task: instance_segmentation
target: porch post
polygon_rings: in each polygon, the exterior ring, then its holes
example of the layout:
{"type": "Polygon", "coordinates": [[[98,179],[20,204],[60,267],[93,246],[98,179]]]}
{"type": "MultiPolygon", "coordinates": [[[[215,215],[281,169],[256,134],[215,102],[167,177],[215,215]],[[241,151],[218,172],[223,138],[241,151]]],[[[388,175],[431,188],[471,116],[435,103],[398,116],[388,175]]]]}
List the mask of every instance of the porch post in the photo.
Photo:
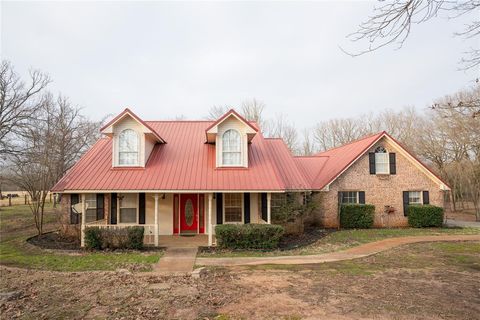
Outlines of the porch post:
{"type": "Polygon", "coordinates": [[[271,193],[267,193],[267,223],[270,224],[271,224],[271,193]]]}
{"type": "Polygon", "coordinates": [[[86,208],[85,195],[86,194],[81,194],[81,216],[81,247],[84,247],[85,243],[84,242],[85,222],[86,208]]]}
{"type": "Polygon", "coordinates": [[[154,230],[154,245],[158,247],[159,243],[159,237],[158,219],[158,194],[155,194],[154,197],[155,201],[154,212],[154,221],[155,225],[154,230]]]}
{"type": "Polygon", "coordinates": [[[208,246],[212,246],[213,245],[213,241],[212,218],[212,203],[213,195],[214,194],[210,193],[208,195],[208,246]]]}

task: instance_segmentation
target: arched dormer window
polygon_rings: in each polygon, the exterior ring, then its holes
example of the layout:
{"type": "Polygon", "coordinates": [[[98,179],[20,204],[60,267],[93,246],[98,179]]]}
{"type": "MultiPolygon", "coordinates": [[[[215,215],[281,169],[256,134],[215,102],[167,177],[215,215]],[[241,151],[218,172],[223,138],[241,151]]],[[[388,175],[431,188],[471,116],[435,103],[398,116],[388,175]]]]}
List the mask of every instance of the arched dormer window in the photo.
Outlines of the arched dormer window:
{"type": "Polygon", "coordinates": [[[222,138],[222,165],[229,166],[242,166],[241,145],[241,137],[238,131],[233,129],[229,129],[223,133],[222,138]]]}
{"type": "Polygon", "coordinates": [[[380,146],[375,149],[375,165],[376,173],[379,174],[389,174],[389,155],[387,151],[383,146],[380,146]]]}
{"type": "Polygon", "coordinates": [[[134,130],[130,129],[126,129],[121,132],[119,136],[119,165],[132,166],[137,166],[139,163],[139,141],[138,134],[134,130]]]}

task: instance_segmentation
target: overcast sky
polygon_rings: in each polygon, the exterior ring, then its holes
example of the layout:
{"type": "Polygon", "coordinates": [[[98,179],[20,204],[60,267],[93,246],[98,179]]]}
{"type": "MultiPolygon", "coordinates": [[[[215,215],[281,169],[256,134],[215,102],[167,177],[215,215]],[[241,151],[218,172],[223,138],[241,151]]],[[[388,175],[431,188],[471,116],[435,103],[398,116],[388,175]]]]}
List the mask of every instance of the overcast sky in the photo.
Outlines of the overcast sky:
{"type": "Polygon", "coordinates": [[[1,6],[1,57],[10,60],[20,74],[25,75],[30,66],[48,73],[54,81],[50,87],[53,92],[61,92],[84,109],[87,115],[99,119],[108,113],[115,114],[127,106],[143,118],[149,120],[170,119],[182,114],[191,119],[202,119],[213,105],[239,106],[243,100],[255,97],[267,105],[266,114],[285,113],[300,129],[331,118],[351,116],[387,108],[399,109],[405,106],[424,108],[434,99],[469,86],[479,70],[458,71],[461,54],[476,44],[452,35],[472,19],[471,15],[454,20],[439,19],[413,27],[412,34],[402,49],[396,51],[393,46],[355,59],[341,52],[339,46],[358,51],[365,47],[347,41],[346,35],[371,13],[375,2],[246,2],[202,3],[176,2],[112,3],[98,2],[76,3],[9,3],[2,1],[1,6]]]}

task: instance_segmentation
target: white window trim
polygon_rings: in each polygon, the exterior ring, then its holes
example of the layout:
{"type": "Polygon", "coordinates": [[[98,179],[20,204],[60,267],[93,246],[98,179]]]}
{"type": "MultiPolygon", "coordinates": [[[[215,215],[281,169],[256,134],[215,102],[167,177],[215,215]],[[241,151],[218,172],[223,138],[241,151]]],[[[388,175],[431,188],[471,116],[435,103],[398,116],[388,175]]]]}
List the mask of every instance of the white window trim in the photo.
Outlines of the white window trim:
{"type": "MultiPolygon", "coordinates": [[[[121,201],[120,197],[117,197],[117,224],[130,225],[134,223],[129,222],[123,223],[125,222],[121,222],[120,217],[120,201],[121,201]]],[[[140,194],[136,193],[136,220],[135,224],[138,225],[139,223],[139,195],[140,194]]],[[[120,193],[119,195],[121,196],[125,194],[126,193],[120,193]]]]}
{"type": "Polygon", "coordinates": [[[237,193],[241,195],[241,217],[242,221],[240,222],[226,222],[225,215],[225,194],[227,193],[224,193],[222,197],[222,204],[223,208],[222,212],[223,218],[223,224],[244,224],[244,194],[242,193],[237,193]]]}
{"type": "Polygon", "coordinates": [[[141,166],[140,162],[141,140],[140,134],[135,130],[131,128],[126,128],[119,133],[116,140],[117,144],[116,159],[117,157],[116,166],[119,167],[139,167],[141,166]],[[136,164],[120,164],[120,152],[121,154],[120,147],[120,137],[122,133],[127,130],[131,130],[134,131],[137,137],[137,144],[138,148],[137,153],[137,160],[136,164]]]}
{"type": "Polygon", "coordinates": [[[344,198],[342,195],[342,200],[341,204],[360,204],[359,201],[359,197],[360,191],[348,190],[346,191],[341,191],[342,193],[351,192],[355,192],[356,194],[356,202],[354,203],[347,202],[343,202],[343,198],[344,198]]]}
{"type": "Polygon", "coordinates": [[[237,130],[232,128],[229,128],[222,132],[220,138],[220,143],[221,147],[220,154],[220,159],[221,167],[244,167],[244,161],[243,138],[242,134],[237,130]],[[223,137],[226,132],[231,131],[229,130],[235,131],[238,135],[240,138],[240,143],[239,141],[240,147],[240,162],[237,164],[225,164],[223,154],[224,154],[223,145],[223,137]]]}
{"type": "Polygon", "coordinates": [[[409,191],[407,192],[409,192],[408,196],[409,198],[408,205],[423,205],[423,191],[413,190],[409,191]],[[412,193],[413,192],[418,192],[420,194],[419,199],[420,203],[411,203],[410,200],[410,193],[412,193]]]}
{"type": "Polygon", "coordinates": [[[380,175],[389,175],[390,173],[390,163],[389,154],[387,150],[385,153],[377,152],[373,153],[375,154],[375,174],[380,175]],[[380,172],[378,171],[377,158],[377,154],[380,154],[385,155],[386,160],[387,161],[381,164],[386,164],[386,171],[384,172],[380,172]]]}

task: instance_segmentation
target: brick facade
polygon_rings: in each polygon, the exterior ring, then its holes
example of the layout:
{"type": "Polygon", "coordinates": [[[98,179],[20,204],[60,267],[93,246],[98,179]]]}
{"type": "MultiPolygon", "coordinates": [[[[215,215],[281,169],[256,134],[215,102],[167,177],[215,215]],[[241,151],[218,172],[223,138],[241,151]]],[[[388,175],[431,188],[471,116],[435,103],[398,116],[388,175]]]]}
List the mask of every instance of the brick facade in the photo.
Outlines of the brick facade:
{"type": "Polygon", "coordinates": [[[365,203],[375,205],[375,212],[374,227],[400,227],[408,225],[408,221],[403,212],[403,191],[429,191],[430,204],[442,207],[444,207],[444,191],[440,190],[440,186],[413,164],[410,160],[405,157],[391,144],[383,137],[379,142],[374,145],[370,150],[359,159],[346,171],[331,184],[329,191],[318,193],[314,198],[318,203],[318,208],[315,213],[317,222],[325,227],[338,227],[338,191],[365,191],[365,203]],[[384,146],[388,152],[396,152],[396,175],[371,175],[369,172],[369,163],[368,152],[374,152],[375,148],[380,145],[384,146]],[[385,206],[393,206],[394,212],[389,214],[385,213],[385,206]]]}

